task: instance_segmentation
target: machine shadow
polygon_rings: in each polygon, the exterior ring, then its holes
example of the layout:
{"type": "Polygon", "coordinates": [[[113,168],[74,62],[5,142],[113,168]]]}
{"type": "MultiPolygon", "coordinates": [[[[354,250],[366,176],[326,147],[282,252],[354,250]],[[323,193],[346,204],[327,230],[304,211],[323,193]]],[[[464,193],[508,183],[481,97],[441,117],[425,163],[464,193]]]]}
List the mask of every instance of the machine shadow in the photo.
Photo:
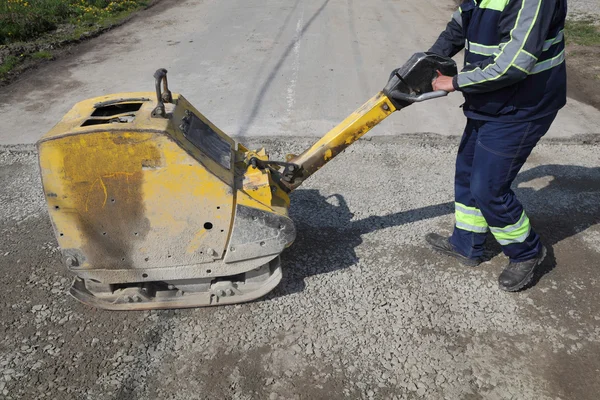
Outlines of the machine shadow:
{"type": "MultiPolygon", "coordinates": [[[[273,292],[272,296],[280,296],[303,291],[305,278],[347,268],[357,263],[358,258],[354,249],[362,243],[361,235],[383,229],[453,213],[453,201],[382,216],[372,216],[352,222],[353,214],[342,195],[322,196],[317,189],[299,190],[293,193],[290,214],[296,225],[297,237],[294,245],[282,254],[284,277],[281,285],[273,292]]],[[[541,236],[548,249],[548,255],[528,288],[535,285],[546,274],[556,267],[556,258],[554,254],[554,245],[600,222],[600,169],[565,165],[543,165],[520,173],[513,186],[515,192],[524,205],[535,229],[541,236]]],[[[501,252],[500,246],[490,236],[488,256],[493,257],[501,252]]]]}
{"type": "Polygon", "coordinates": [[[284,276],[282,284],[273,292],[274,297],[299,292],[304,289],[304,279],[310,276],[323,274],[347,268],[357,263],[358,258],[354,249],[362,243],[362,234],[448,214],[453,212],[453,203],[449,202],[396,213],[383,216],[372,216],[356,221],[352,221],[353,215],[343,196],[338,194],[327,197],[321,195],[317,189],[304,190],[300,189],[292,194],[290,215],[296,225],[297,235],[294,245],[282,254],[282,263],[284,267],[284,276]]]}

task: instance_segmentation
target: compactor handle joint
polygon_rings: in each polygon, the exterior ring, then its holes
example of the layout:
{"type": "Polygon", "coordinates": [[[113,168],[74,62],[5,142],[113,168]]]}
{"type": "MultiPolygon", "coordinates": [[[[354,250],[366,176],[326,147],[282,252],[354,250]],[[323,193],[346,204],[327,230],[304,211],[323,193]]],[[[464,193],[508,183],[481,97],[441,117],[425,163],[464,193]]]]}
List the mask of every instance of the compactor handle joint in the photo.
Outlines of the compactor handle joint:
{"type": "Polygon", "coordinates": [[[167,118],[164,102],[172,103],[172,96],[171,92],[168,88],[167,74],[167,70],[163,68],[159,68],[154,74],[155,82],[155,87],[157,98],[157,105],[152,112],[152,117],[157,118],[155,117],[167,118]],[[161,82],[163,85],[163,89],[161,92],[161,82]]]}
{"type": "Polygon", "coordinates": [[[300,166],[294,163],[278,161],[266,160],[262,160],[256,157],[253,157],[248,160],[248,165],[263,170],[269,168],[280,177],[279,182],[283,185],[280,185],[282,189],[289,193],[290,189],[285,183],[292,184],[297,177],[302,175],[302,170],[300,166]],[[283,167],[283,171],[281,172],[276,171],[270,166],[283,167]]]}
{"type": "Polygon", "coordinates": [[[300,169],[299,165],[293,163],[287,162],[268,160],[262,160],[256,157],[249,158],[248,164],[255,168],[261,169],[262,170],[267,168],[271,166],[284,167],[286,171],[292,173],[300,169]]]}

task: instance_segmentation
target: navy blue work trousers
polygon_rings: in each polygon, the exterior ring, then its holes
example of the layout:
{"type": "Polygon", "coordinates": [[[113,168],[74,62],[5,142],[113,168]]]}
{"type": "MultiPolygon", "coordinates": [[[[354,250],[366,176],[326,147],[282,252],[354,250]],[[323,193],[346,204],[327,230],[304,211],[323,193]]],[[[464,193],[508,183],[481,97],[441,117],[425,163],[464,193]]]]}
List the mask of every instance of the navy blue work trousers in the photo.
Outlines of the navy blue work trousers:
{"type": "Polygon", "coordinates": [[[455,184],[455,206],[456,225],[450,241],[454,248],[465,256],[473,258],[482,256],[488,229],[502,246],[503,252],[514,262],[525,261],[536,257],[541,248],[540,238],[532,228],[522,205],[511,188],[513,181],[538,142],[546,133],[556,117],[556,113],[532,121],[512,123],[468,119],[464,133],[460,144],[456,161],[455,184]]]}

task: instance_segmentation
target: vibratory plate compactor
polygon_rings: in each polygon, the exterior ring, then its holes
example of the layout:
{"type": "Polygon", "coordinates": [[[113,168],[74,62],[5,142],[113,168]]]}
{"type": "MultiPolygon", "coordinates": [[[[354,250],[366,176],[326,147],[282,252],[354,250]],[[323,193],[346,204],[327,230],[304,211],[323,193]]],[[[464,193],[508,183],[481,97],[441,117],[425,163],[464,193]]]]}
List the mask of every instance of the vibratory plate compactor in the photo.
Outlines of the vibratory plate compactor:
{"type": "Polygon", "coordinates": [[[65,264],[76,276],[70,293],[81,302],[104,309],[123,310],[194,307],[239,303],[259,298],[273,289],[281,279],[280,253],[295,240],[295,226],[288,216],[289,194],[313,173],[395,111],[414,103],[447,95],[442,91],[432,91],[431,83],[437,71],[452,76],[457,73],[455,63],[450,59],[427,53],[417,53],[402,67],[393,72],[386,87],[301,155],[288,155],[286,161],[271,161],[264,149],[253,151],[235,142],[210,122],[182,96],[168,91],[167,70],[161,69],[155,73],[155,92],[119,93],[80,102],[49,132],[38,141],[39,159],[44,191],[55,233],[65,264]]]}

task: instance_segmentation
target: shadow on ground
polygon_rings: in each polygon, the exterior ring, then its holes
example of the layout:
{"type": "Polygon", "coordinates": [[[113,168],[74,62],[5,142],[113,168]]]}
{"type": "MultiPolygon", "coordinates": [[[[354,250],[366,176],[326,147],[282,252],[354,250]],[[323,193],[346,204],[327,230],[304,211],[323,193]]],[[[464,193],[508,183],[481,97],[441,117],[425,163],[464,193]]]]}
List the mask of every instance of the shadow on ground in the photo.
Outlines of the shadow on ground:
{"type": "MultiPolygon", "coordinates": [[[[392,227],[453,213],[453,201],[382,216],[371,216],[361,220],[351,221],[354,215],[342,195],[338,194],[327,197],[322,196],[318,190],[299,190],[292,195],[290,214],[297,227],[297,238],[293,246],[282,255],[286,271],[283,283],[275,293],[275,297],[304,290],[304,279],[310,276],[328,273],[355,265],[359,261],[354,249],[362,243],[362,235],[382,229],[392,227]]],[[[518,198],[523,202],[534,227],[548,249],[548,255],[529,287],[535,286],[541,278],[556,267],[556,257],[554,253],[554,245],[600,223],[600,169],[566,165],[545,165],[532,168],[519,174],[513,186],[518,198]]],[[[502,252],[500,247],[490,236],[488,254],[492,258],[502,252]]]]}

